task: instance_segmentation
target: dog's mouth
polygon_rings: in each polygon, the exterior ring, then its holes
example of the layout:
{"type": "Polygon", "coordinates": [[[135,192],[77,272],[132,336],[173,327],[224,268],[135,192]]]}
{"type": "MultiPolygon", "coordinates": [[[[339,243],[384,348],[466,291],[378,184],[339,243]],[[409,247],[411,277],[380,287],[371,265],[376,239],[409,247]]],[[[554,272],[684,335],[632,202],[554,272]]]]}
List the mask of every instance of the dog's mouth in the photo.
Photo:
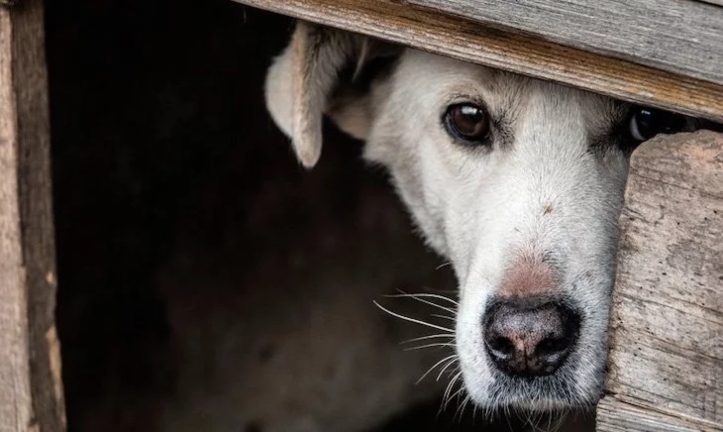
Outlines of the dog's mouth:
{"type": "Polygon", "coordinates": [[[494,381],[488,388],[488,398],[493,408],[504,409],[508,407],[518,409],[542,412],[553,411],[564,409],[586,407],[595,403],[597,397],[589,399],[580,394],[580,390],[576,384],[572,368],[568,367],[563,367],[552,375],[532,377],[523,377],[511,376],[499,371],[494,372],[494,381]]]}
{"type": "Polygon", "coordinates": [[[595,404],[601,395],[602,391],[602,379],[596,379],[589,382],[579,382],[576,365],[579,359],[578,353],[574,352],[569,355],[568,362],[560,367],[552,374],[541,376],[528,375],[524,376],[513,375],[492,366],[488,370],[489,376],[484,381],[475,383],[475,376],[470,379],[470,385],[465,381],[465,386],[475,404],[482,409],[493,411],[513,408],[517,410],[524,410],[538,412],[547,412],[589,407],[595,404]]]}

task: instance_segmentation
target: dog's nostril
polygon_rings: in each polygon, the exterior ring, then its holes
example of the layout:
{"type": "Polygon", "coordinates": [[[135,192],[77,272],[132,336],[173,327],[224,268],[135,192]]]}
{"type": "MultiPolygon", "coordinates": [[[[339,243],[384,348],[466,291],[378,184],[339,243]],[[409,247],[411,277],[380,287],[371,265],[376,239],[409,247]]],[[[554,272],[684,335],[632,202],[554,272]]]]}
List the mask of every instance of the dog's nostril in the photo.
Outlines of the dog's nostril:
{"type": "Polygon", "coordinates": [[[566,350],[570,342],[562,338],[546,338],[539,343],[536,348],[535,353],[538,357],[546,358],[558,355],[566,350]]]}
{"type": "Polygon", "coordinates": [[[498,368],[509,375],[522,376],[538,376],[552,374],[562,365],[573,348],[578,336],[580,319],[570,308],[554,302],[543,303],[517,300],[496,303],[488,310],[484,328],[485,347],[489,356],[498,368]]]}
{"type": "Polygon", "coordinates": [[[494,351],[494,355],[501,358],[511,356],[514,352],[514,346],[512,342],[508,339],[504,337],[497,337],[489,341],[488,346],[490,349],[494,351]]]}

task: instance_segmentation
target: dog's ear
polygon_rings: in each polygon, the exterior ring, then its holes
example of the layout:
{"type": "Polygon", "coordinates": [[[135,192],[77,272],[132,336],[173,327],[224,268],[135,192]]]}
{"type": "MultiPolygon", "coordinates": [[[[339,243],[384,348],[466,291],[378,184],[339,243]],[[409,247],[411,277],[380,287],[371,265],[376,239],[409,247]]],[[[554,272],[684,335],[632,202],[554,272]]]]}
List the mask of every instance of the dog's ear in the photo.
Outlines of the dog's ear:
{"type": "Polygon", "coordinates": [[[316,164],[321,154],[322,142],[322,120],[324,113],[330,116],[342,130],[357,138],[365,139],[371,120],[370,89],[372,78],[368,71],[372,62],[381,59],[389,59],[401,52],[401,48],[367,37],[299,21],[296,26],[291,42],[284,52],[275,60],[268,73],[266,80],[266,103],[272,117],[281,130],[290,137],[297,156],[303,166],[310,168],[316,164]]]}

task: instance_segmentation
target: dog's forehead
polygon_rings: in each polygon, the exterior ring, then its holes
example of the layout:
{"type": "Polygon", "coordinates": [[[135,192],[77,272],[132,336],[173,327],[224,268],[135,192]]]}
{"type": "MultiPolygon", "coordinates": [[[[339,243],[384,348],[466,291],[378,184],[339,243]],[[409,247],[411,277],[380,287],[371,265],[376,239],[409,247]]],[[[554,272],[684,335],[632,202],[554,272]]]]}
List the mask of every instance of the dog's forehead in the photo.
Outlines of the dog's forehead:
{"type": "Polygon", "coordinates": [[[532,103],[532,109],[561,112],[573,109],[578,110],[592,128],[608,126],[619,110],[613,99],[589,92],[572,88],[474,64],[415,50],[408,49],[401,58],[395,74],[395,86],[401,89],[406,96],[414,98],[431,109],[444,105],[461,98],[481,99],[493,113],[507,113],[518,111],[532,103]]]}

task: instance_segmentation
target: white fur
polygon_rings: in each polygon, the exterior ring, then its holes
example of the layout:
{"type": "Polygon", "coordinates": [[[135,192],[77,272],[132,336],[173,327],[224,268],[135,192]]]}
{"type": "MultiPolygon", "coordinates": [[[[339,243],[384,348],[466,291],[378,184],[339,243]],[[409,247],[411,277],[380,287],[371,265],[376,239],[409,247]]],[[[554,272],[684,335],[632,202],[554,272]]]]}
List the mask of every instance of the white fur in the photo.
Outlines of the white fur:
{"type": "MultiPolygon", "coordinates": [[[[606,351],[606,331],[611,288],[613,284],[617,227],[627,172],[627,159],[621,150],[591,151],[590,136],[609,127],[615,108],[610,98],[409,49],[400,56],[393,73],[375,84],[359,111],[347,107],[327,113],[343,127],[358,136],[368,130],[364,158],[387,167],[399,192],[429,244],[441,254],[449,258],[458,277],[460,303],[456,331],[456,343],[466,389],[476,404],[492,407],[507,404],[537,408],[595,402],[601,392],[606,351]],[[515,257],[529,250],[549,251],[561,270],[561,291],[572,297],[584,313],[579,344],[555,378],[538,378],[547,384],[505,384],[486,356],[482,336],[482,322],[486,300],[495,293],[515,257]],[[510,144],[495,139],[490,149],[469,149],[454,142],[440,120],[450,103],[476,101],[487,106],[493,118],[504,118],[513,138],[510,144]],[[573,392],[563,397],[554,389],[567,385],[573,392]]],[[[267,83],[267,102],[276,122],[290,136],[291,97],[288,56],[282,55],[271,69],[267,83]]]]}

